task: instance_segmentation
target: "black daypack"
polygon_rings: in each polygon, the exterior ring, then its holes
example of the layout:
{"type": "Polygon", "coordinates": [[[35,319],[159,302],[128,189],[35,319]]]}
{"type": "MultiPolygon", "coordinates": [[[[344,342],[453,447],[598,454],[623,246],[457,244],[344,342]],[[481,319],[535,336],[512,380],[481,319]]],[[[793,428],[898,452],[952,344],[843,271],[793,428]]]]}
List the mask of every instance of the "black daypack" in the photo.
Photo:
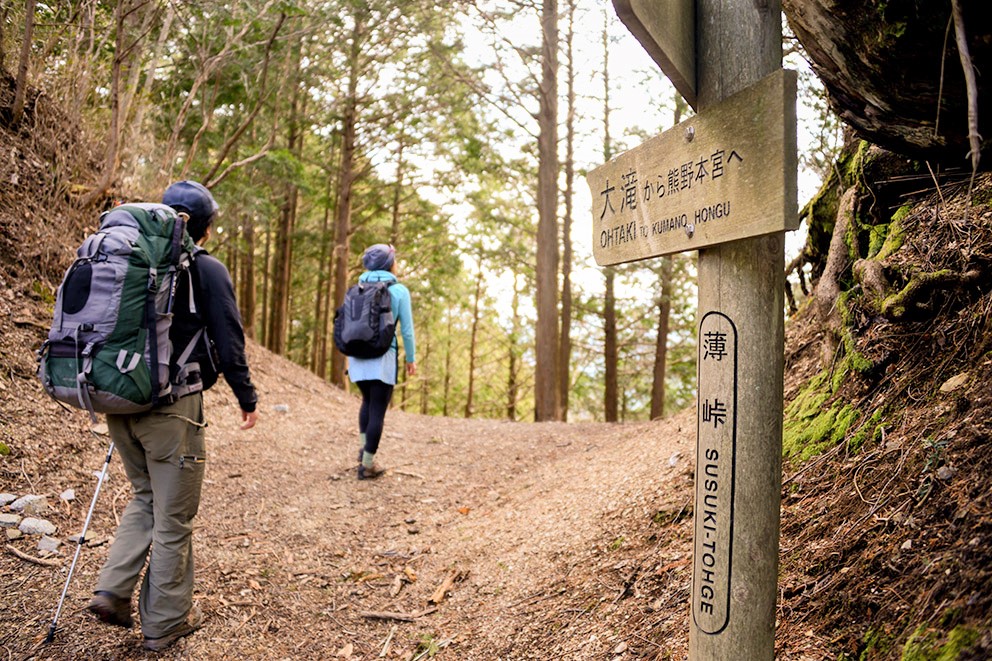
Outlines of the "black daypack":
{"type": "Polygon", "coordinates": [[[359,358],[375,358],[383,355],[390,349],[395,333],[395,320],[393,316],[389,287],[395,282],[380,281],[376,282],[359,282],[347,291],[343,304],[336,310],[334,320],[334,342],[338,349],[347,356],[359,358]]]}

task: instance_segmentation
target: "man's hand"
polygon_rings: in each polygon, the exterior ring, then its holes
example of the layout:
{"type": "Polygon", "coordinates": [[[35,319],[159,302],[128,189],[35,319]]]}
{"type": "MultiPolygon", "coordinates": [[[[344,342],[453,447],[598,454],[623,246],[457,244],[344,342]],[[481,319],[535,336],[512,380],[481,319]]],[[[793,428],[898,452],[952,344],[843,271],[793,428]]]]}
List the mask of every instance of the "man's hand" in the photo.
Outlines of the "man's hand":
{"type": "Polygon", "coordinates": [[[255,426],[258,418],[258,414],[257,411],[248,412],[243,410],[241,410],[243,423],[240,428],[243,430],[248,430],[255,426]]]}
{"type": "Polygon", "coordinates": [[[407,375],[411,377],[416,375],[416,362],[406,362],[406,371],[407,375]]]}

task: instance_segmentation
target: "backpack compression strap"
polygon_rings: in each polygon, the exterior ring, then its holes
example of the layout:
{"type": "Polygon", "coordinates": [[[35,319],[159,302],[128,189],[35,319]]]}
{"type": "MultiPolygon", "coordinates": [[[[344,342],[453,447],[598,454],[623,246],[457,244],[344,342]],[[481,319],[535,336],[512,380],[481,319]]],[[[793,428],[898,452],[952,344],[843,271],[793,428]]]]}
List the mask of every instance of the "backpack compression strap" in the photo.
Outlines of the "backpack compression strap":
{"type": "Polygon", "coordinates": [[[88,386],[89,382],[89,375],[92,369],[94,342],[90,341],[85,346],[81,353],[78,348],[79,342],[79,328],[76,329],[75,335],[76,351],[77,361],[81,359],[81,363],[77,362],[77,397],[81,408],[84,408],[89,414],[91,421],[95,424],[97,419],[90,395],[88,386]]]}
{"type": "Polygon", "coordinates": [[[152,406],[158,405],[161,385],[159,381],[158,349],[156,302],[158,288],[157,279],[157,269],[150,267],[146,292],[146,305],[145,320],[150,352],[150,373],[152,406]]]}
{"type": "MultiPolygon", "coordinates": [[[[157,276],[157,271],[153,266],[149,271],[149,277],[146,300],[146,327],[148,332],[151,366],[152,405],[156,406],[159,402],[162,385],[159,381],[159,372],[156,301],[158,289],[157,276]]],[[[186,223],[183,218],[177,214],[173,219],[174,223],[170,245],[169,275],[171,280],[169,284],[169,296],[166,306],[166,311],[171,312],[177,278],[176,270],[180,262],[181,252],[186,223]]],[[[170,219],[166,217],[159,219],[163,221],[170,219]]],[[[153,212],[158,217],[157,210],[153,212]]]]}

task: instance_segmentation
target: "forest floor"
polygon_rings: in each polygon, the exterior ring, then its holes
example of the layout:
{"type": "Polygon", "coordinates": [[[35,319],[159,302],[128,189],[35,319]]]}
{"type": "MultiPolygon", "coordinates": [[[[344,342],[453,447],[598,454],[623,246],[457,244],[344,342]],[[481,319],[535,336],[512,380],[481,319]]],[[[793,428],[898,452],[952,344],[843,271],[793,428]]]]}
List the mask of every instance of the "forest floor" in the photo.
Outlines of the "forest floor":
{"type": "MultiPolygon", "coordinates": [[[[390,410],[378,458],[389,471],[379,480],[356,480],[358,400],[293,364],[252,345],[249,357],[260,393],[260,421],[256,429],[241,432],[237,405],[222,383],[207,394],[209,464],[195,533],[196,599],[207,617],[203,629],[157,657],[210,659],[389,658],[509,659],[682,657],[687,646],[691,480],[695,428],[688,413],[658,424],[534,424],[428,417],[390,410]],[[660,573],[649,580],[671,582],[671,598],[660,604],[655,590],[639,593],[629,555],[651,553],[660,573]],[[630,526],[659,528],[652,547],[632,549],[630,526]],[[650,625],[622,626],[633,616],[654,618],[650,625]],[[647,630],[658,626],[671,632],[661,643],[647,630]]],[[[75,545],[66,544],[56,567],[40,566],[6,553],[0,559],[0,593],[4,594],[0,648],[6,658],[144,658],[139,630],[127,631],[97,623],[84,608],[109,546],[83,547],[53,644],[43,644],[75,545]]],[[[83,414],[60,411],[31,385],[15,378],[5,390],[19,389],[25,412],[37,406],[51,422],[17,425],[20,434],[39,434],[38,444],[78,450],[0,480],[0,492],[45,494],[59,506],[47,515],[63,538],[81,529],[110,439],[92,433],[83,414]],[[58,494],[72,487],[77,499],[60,503],[58,494]],[[51,444],[53,433],[65,442],[51,444]]],[[[129,484],[115,456],[90,526],[100,540],[112,535],[129,495],[129,484]]],[[[23,553],[37,556],[37,537],[13,541],[23,553]]]]}

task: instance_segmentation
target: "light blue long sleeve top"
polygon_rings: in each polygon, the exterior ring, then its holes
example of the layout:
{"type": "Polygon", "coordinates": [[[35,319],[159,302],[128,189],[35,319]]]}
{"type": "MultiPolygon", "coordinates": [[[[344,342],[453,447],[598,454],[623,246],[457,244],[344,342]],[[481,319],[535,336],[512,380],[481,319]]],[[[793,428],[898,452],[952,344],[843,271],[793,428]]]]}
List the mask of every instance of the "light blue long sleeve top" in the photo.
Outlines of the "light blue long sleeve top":
{"type": "MultiPolygon", "coordinates": [[[[358,279],[362,282],[389,282],[396,283],[389,287],[390,296],[393,315],[399,326],[399,333],[402,337],[406,363],[415,362],[415,335],[410,292],[403,284],[399,283],[395,275],[388,271],[377,270],[364,272],[358,279]]],[[[398,339],[394,336],[390,349],[381,357],[365,359],[352,357],[348,357],[348,373],[350,381],[377,380],[394,386],[397,381],[397,369],[398,339]]]]}

